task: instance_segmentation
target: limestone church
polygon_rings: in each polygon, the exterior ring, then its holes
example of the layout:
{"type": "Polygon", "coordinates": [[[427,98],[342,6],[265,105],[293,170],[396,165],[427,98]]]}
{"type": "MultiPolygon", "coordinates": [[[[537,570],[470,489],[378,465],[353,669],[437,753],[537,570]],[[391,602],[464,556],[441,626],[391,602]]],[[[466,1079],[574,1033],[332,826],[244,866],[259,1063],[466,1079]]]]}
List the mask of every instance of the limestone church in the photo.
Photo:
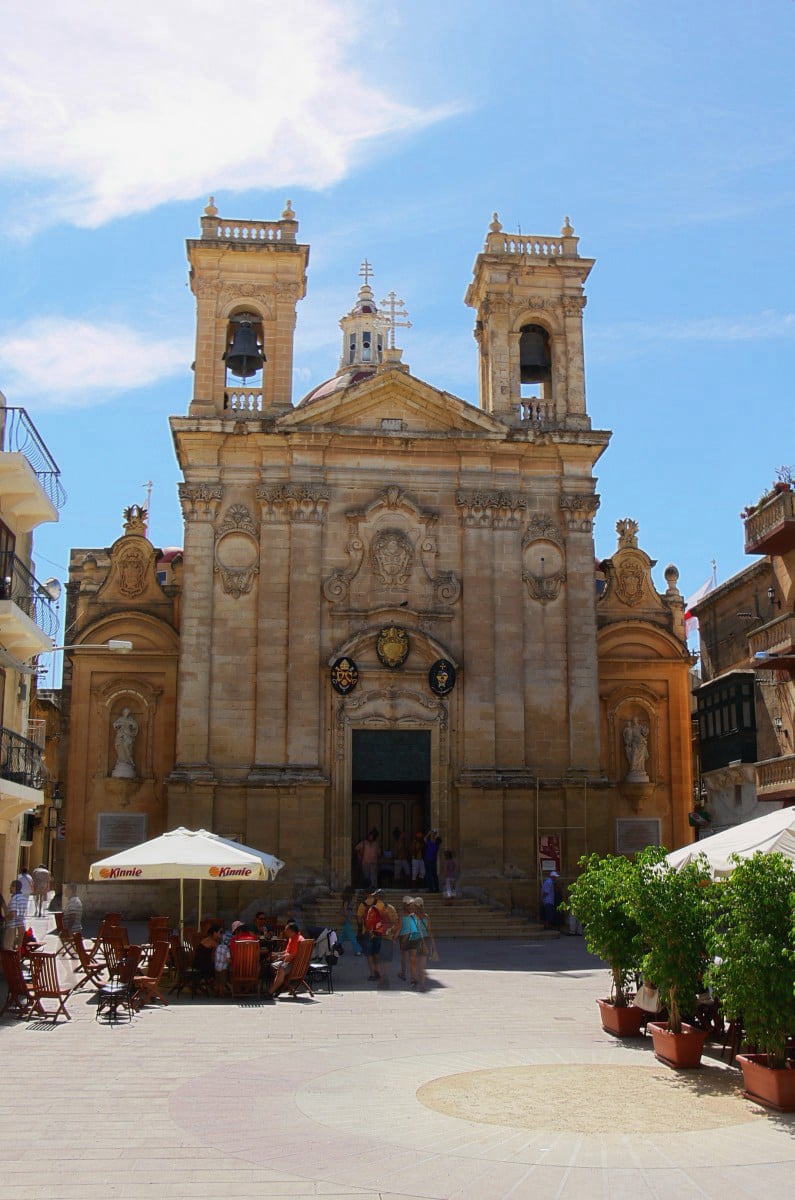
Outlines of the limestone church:
{"type": "Polygon", "coordinates": [[[158,551],[145,536],[144,513],[130,508],[124,533],[109,550],[72,551],[67,619],[77,644],[64,678],[68,709],[67,876],[84,883],[90,861],[181,824],[235,837],[285,859],[277,891],[321,880],[337,888],[351,881],[353,845],[373,826],[387,848],[391,830],[437,830],[459,857],[463,883],[519,907],[535,908],[540,872],[555,864],[570,879],[581,853],[684,843],[691,800],[689,659],[676,568],[665,570],[666,591],[658,594],[633,520],[619,521],[617,549],[610,559],[596,563],[592,527],[599,505],[594,470],[611,434],[592,425],[586,406],[583,346],[584,286],[594,261],[582,256],[568,218],[559,236],[508,235],[494,216],[466,293],[479,352],[479,406],[412,375],[395,344],[396,308],[377,304],[367,275],[341,325],[341,356],[337,373],[297,401],[292,394],[294,330],[310,257],[290,204],[277,221],[226,221],[210,202],[187,252],[197,315],[194,395],[185,413],[171,417],[185,527],[182,550],[158,551]],[[128,638],[134,650],[120,657],[100,648],[110,638],[128,638]]]}

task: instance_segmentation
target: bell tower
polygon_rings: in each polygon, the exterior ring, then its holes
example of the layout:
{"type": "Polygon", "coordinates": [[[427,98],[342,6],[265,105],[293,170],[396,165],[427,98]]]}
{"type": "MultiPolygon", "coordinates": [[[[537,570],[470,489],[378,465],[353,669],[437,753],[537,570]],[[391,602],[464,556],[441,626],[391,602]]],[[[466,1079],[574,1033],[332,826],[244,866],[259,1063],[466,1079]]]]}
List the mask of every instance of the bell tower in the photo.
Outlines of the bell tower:
{"type": "Polygon", "coordinates": [[[479,346],[479,387],[480,407],[511,424],[542,423],[547,426],[575,430],[588,430],[591,424],[586,412],[582,326],[582,312],[586,303],[583,286],[595,260],[578,256],[578,240],[567,217],[559,237],[505,233],[495,212],[482,253],[477,257],[465,302],[476,310],[475,336],[479,346]]]}
{"type": "Polygon", "coordinates": [[[298,224],[289,199],[279,221],[231,221],[220,219],[211,196],[201,219],[201,238],[187,241],[191,286],[197,305],[194,396],[190,408],[190,416],[217,416],[227,412],[256,415],[290,410],[292,403],[293,343],[297,303],[305,294],[309,247],[297,242],[298,224]]]}

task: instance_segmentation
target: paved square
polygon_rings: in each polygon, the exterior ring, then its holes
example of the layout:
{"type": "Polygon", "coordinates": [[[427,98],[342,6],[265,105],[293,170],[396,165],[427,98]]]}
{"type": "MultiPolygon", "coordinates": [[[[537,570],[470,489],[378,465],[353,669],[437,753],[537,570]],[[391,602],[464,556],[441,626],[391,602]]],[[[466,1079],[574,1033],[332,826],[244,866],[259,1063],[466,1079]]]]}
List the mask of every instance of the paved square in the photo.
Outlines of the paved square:
{"type": "Polygon", "coordinates": [[[87,991],[72,997],[70,1023],[0,1022],[5,1117],[0,1148],[0,1200],[124,1197],[424,1197],[448,1200],[640,1198],[783,1200],[792,1196],[795,1158],[795,1117],[769,1114],[742,1098],[740,1072],[726,1067],[712,1046],[700,1071],[679,1074],[658,1066],[647,1040],[619,1042],[602,1032],[594,999],[606,992],[607,971],[585,952],[582,940],[443,943],[428,992],[419,995],[393,977],[390,990],[373,990],[361,961],[347,953],[336,969],[336,993],[266,1004],[183,998],[112,1027],[94,1021],[95,1004],[87,991]]]}

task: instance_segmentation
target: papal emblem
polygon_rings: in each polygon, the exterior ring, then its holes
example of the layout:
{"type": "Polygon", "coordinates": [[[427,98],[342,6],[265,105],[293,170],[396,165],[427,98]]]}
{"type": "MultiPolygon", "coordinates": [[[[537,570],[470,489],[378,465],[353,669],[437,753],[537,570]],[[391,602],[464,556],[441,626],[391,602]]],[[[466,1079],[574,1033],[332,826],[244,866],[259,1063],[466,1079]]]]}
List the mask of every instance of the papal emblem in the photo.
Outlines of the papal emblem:
{"type": "Polygon", "coordinates": [[[376,644],[377,655],[382,664],[390,669],[395,669],[403,665],[409,653],[409,641],[407,633],[403,628],[394,625],[383,628],[379,633],[376,644]]]}
{"type": "Polygon", "coordinates": [[[349,658],[339,658],[332,666],[330,674],[332,686],[340,695],[346,695],[353,691],[358,682],[359,675],[355,662],[349,658]]]}
{"type": "Polygon", "coordinates": [[[439,659],[431,666],[428,675],[430,689],[438,696],[445,696],[451,692],[456,682],[456,670],[448,660],[439,659]]]}

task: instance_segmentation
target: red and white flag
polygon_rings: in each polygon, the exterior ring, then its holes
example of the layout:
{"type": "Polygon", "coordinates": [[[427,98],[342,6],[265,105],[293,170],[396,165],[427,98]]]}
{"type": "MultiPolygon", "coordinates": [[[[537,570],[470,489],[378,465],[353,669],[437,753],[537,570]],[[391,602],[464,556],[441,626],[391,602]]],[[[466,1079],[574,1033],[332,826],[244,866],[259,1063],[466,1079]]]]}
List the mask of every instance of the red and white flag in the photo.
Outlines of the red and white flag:
{"type": "Polygon", "coordinates": [[[692,614],[692,609],[717,585],[716,570],[716,564],[713,559],[712,568],[712,576],[686,601],[685,616],[685,631],[687,637],[698,632],[699,626],[698,618],[692,614]]]}

